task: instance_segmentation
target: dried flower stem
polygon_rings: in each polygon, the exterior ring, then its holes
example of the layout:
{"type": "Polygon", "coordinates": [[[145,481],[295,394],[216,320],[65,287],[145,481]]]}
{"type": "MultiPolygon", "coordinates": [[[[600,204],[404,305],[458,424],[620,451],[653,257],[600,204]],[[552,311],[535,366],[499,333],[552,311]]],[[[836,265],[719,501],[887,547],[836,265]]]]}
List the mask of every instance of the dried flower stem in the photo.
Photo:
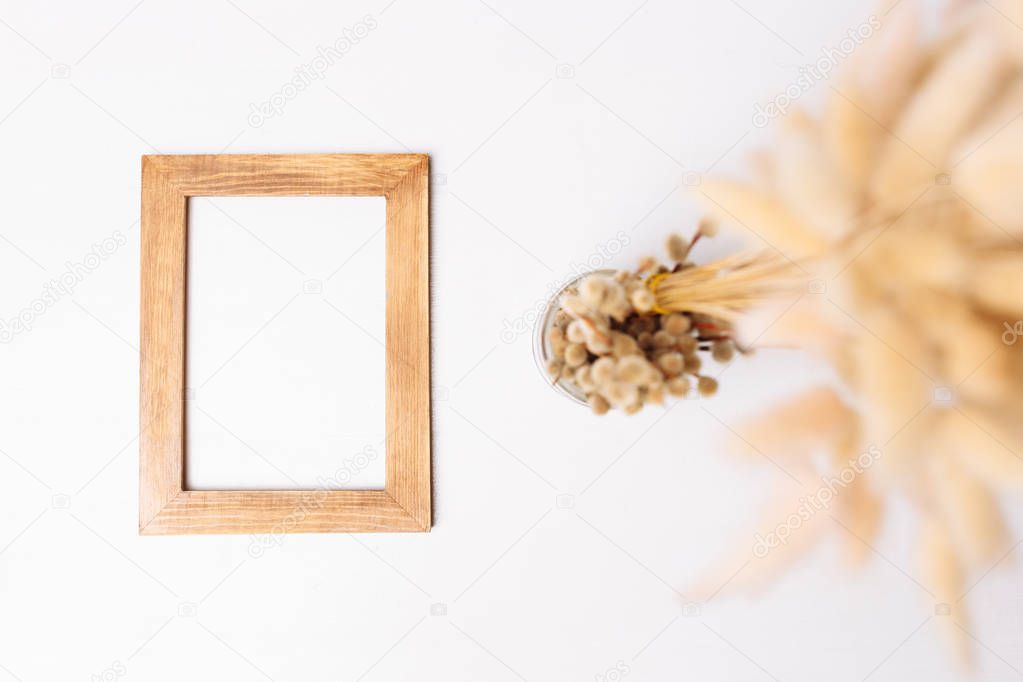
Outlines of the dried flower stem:
{"type": "Polygon", "coordinates": [[[612,406],[628,414],[636,413],[646,404],[663,405],[666,394],[683,398],[694,384],[700,396],[708,397],[718,392],[717,380],[700,372],[704,362],[699,353],[706,353],[716,362],[729,362],[740,349],[733,341],[733,323],[738,314],[776,294],[790,265],[766,254],[739,254],[703,267],[686,261],[699,238],[715,234],[716,226],[705,219],[689,240],[677,234],[669,236],[666,246],[672,269],[647,256],[635,271],[619,271],[612,277],[592,273],[562,294],[553,325],[546,333],[552,356],[548,367],[553,383],[570,382],[579,388],[596,414],[605,414],[612,406]]]}
{"type": "Polygon", "coordinates": [[[706,315],[734,324],[740,314],[781,294],[792,285],[792,264],[768,253],[732,255],[707,265],[685,267],[660,278],[654,287],[658,307],[665,311],[685,312],[706,315]]]}

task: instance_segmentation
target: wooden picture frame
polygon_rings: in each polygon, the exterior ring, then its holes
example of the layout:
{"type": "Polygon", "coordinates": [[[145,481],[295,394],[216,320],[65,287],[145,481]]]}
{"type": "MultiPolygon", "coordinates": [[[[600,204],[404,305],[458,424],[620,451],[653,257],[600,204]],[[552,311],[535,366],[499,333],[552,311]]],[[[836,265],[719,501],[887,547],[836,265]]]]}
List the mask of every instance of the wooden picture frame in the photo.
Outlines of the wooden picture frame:
{"type": "Polygon", "coordinates": [[[212,533],[343,532],[370,531],[429,531],[431,524],[428,156],[416,154],[365,154],[247,155],[148,155],[142,157],[141,238],[141,317],[139,533],[146,535],[212,533]],[[185,344],[188,199],[201,196],[384,196],[386,200],[386,484],[383,490],[189,490],[184,487],[185,438],[185,344]]]}

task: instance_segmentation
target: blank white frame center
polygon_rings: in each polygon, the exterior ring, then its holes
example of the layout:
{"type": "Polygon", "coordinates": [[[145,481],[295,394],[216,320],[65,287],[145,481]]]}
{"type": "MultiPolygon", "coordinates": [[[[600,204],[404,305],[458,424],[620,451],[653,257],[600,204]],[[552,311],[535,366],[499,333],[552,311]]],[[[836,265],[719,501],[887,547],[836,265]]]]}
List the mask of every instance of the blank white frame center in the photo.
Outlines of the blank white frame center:
{"type": "Polygon", "coordinates": [[[385,286],[386,209],[384,197],[192,197],[189,201],[186,344],[189,350],[186,372],[185,484],[191,490],[383,489],[385,485],[385,286]]]}

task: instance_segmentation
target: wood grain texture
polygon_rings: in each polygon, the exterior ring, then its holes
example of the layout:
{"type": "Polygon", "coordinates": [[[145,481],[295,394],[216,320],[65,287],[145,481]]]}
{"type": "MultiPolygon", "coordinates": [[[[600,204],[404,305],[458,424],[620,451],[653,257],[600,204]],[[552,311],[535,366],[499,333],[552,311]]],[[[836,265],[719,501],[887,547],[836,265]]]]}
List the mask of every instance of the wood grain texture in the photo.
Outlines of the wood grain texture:
{"type": "Polygon", "coordinates": [[[301,491],[183,491],[177,494],[143,530],[146,535],[171,534],[224,534],[239,533],[263,535],[303,532],[375,531],[382,532],[427,530],[384,490],[360,491],[356,490],[344,491],[305,490],[301,491]]]}
{"type": "Polygon", "coordinates": [[[426,162],[423,154],[352,154],[264,155],[240,154],[236,155],[161,155],[145,157],[170,179],[180,193],[188,196],[383,196],[402,180],[408,172],[426,162]]]}
{"type": "Polygon", "coordinates": [[[184,369],[185,285],[187,200],[170,185],[166,174],[160,172],[147,158],[143,158],[142,175],[141,247],[140,412],[140,528],[144,528],[181,490],[183,479],[184,415],[184,369]]]}
{"type": "Polygon", "coordinates": [[[139,530],[141,534],[340,532],[381,531],[429,531],[431,514],[428,156],[415,154],[223,155],[144,156],[142,160],[141,351],[139,530]],[[386,253],[386,485],[384,490],[212,491],[184,491],[184,405],[187,239],[187,203],[190,196],[297,196],[385,196],[387,204],[386,253]]]}
{"type": "Polygon", "coordinates": [[[386,337],[387,358],[386,413],[387,434],[386,487],[395,500],[426,528],[431,524],[430,435],[430,385],[429,298],[428,277],[429,269],[428,192],[429,164],[424,161],[409,171],[400,182],[386,194],[387,216],[386,278],[387,284],[386,337]]]}

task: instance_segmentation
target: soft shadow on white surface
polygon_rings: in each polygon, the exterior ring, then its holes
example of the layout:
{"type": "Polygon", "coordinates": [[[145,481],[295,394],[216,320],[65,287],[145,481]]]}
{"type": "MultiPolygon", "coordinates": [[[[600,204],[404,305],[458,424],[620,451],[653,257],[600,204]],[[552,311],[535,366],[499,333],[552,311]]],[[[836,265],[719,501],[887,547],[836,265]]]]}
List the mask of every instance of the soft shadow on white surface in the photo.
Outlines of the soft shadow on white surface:
{"type": "Polygon", "coordinates": [[[229,197],[191,199],[189,208],[186,403],[186,487],[193,489],[255,489],[382,488],[384,484],[384,316],[385,302],[383,197],[229,197]]]}
{"type": "MultiPolygon", "coordinates": [[[[754,542],[745,532],[768,491],[789,479],[741,440],[740,414],[772,403],[814,376],[783,351],[759,353],[729,369],[714,400],[599,420],[551,391],[533,362],[528,324],[509,342],[502,333],[545,303],[548,289],[603,252],[608,267],[628,267],[660,249],[668,231],[693,228],[699,173],[737,171],[780,126],[753,127],[752,115],[875,10],[860,2],[477,2],[473,0],[275,3],[119,2],[4,3],[0,31],[0,135],[5,216],[0,243],[0,316],[9,321],[41,294],[44,286],[118,230],[129,241],[0,350],[0,640],[0,681],[111,679],[156,682],[186,679],[550,681],[614,679],[619,661],[630,669],[621,682],[675,679],[739,682],[843,680],[952,682],[960,678],[941,649],[933,598],[918,586],[914,522],[905,505],[894,505],[872,561],[851,577],[829,545],[756,597],[719,595],[686,616],[688,586],[718,555],[754,542]],[[281,534],[257,559],[248,536],[139,537],[138,533],[139,155],[153,153],[402,152],[408,149],[431,154],[435,527],[427,534],[281,534]],[[379,26],[257,128],[249,123],[252,106],[269,101],[368,13],[379,26]]],[[[301,435],[276,426],[300,395],[263,387],[285,362],[257,347],[326,305],[303,295],[242,349],[241,345],[312,278],[324,280],[324,297],[369,328],[343,296],[360,282],[358,256],[328,281],[348,255],[339,245],[300,240],[304,199],[296,199],[278,236],[257,230],[264,199],[248,212],[215,202],[299,268],[301,274],[214,209],[207,211],[231,246],[194,254],[237,269],[246,325],[197,336],[191,366],[202,381],[237,350],[238,355],[197,393],[197,403],[253,446],[262,429],[275,434],[260,451],[290,467],[312,455],[285,450],[301,435]]],[[[1003,682],[1023,668],[1023,598],[1018,548],[971,589],[979,680],[1003,682]]],[[[699,262],[735,251],[723,233],[695,255],[699,262]]],[[[1023,505],[1006,507],[1014,540],[1023,537],[1023,505]]],[[[337,313],[337,348],[358,337],[337,313]]],[[[349,429],[339,411],[311,429],[349,429]]],[[[808,99],[844,86],[836,80],[816,83],[808,99]]]]}

